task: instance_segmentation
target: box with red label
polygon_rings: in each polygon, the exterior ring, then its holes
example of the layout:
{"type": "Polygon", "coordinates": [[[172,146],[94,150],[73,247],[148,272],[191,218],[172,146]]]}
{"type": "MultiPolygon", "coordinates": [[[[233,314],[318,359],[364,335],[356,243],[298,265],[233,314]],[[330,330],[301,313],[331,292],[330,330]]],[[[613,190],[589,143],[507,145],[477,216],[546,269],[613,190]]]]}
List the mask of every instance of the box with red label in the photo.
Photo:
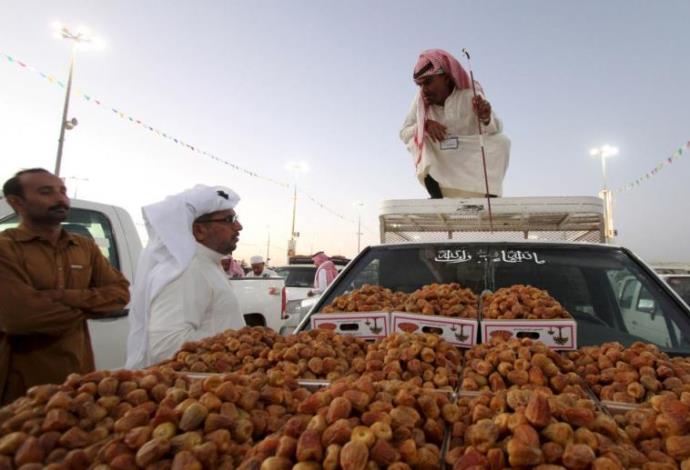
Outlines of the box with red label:
{"type": "Polygon", "coordinates": [[[489,343],[493,337],[500,337],[506,340],[513,338],[528,338],[540,341],[555,350],[570,350],[577,349],[577,325],[575,319],[541,320],[533,320],[519,319],[515,320],[503,319],[481,319],[481,333],[482,343],[489,343]]]}
{"type": "Polygon", "coordinates": [[[392,331],[396,332],[417,333],[431,333],[436,334],[446,341],[459,347],[470,347],[476,344],[478,329],[478,320],[434,315],[428,315],[397,312],[391,313],[392,331]]]}
{"type": "Polygon", "coordinates": [[[390,334],[391,330],[390,317],[390,313],[386,312],[338,312],[336,313],[327,313],[315,314],[311,316],[311,325],[312,329],[328,329],[340,334],[350,335],[365,339],[375,339],[384,338],[390,334]]]}

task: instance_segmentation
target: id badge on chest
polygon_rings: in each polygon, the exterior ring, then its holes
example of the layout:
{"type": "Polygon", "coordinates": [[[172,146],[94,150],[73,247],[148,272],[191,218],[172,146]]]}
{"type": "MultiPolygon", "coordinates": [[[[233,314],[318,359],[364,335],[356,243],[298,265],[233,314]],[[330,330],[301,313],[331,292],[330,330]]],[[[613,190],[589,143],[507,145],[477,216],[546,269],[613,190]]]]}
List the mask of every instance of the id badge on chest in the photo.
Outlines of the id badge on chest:
{"type": "Polygon", "coordinates": [[[440,142],[440,149],[443,150],[455,150],[459,148],[459,138],[457,137],[448,137],[440,142]]]}

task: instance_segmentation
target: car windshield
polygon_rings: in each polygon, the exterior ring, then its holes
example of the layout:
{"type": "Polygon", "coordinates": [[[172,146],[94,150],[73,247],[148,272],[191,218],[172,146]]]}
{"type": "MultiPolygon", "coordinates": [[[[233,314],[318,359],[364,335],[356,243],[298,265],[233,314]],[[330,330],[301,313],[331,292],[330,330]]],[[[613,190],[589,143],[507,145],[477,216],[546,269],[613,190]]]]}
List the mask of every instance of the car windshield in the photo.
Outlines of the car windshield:
{"type": "Polygon", "coordinates": [[[666,281],[677,294],[690,306],[690,277],[686,276],[666,276],[666,281]]]}
{"type": "Polygon", "coordinates": [[[316,268],[314,267],[281,267],[275,269],[278,275],[285,278],[285,286],[290,287],[309,288],[313,287],[316,268]]]}
{"type": "Polygon", "coordinates": [[[318,311],[341,295],[367,284],[379,285],[395,291],[410,293],[426,284],[456,282],[478,294],[517,284],[527,284],[546,290],[566,308],[578,323],[578,345],[593,345],[608,341],[618,341],[627,345],[640,340],[655,343],[665,350],[690,355],[690,319],[684,307],[672,298],[658,278],[652,276],[623,249],[592,245],[500,244],[454,244],[395,245],[375,247],[365,252],[318,304],[318,311]]]}

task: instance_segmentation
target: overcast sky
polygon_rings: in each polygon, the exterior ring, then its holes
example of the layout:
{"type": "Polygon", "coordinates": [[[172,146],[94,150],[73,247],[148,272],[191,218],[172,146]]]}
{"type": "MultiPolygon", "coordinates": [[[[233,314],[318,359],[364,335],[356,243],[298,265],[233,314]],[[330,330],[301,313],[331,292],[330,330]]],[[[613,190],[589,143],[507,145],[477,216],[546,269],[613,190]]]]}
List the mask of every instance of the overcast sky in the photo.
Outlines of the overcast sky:
{"type": "MultiPolygon", "coordinates": [[[[78,53],[74,86],[125,112],[191,144],[245,168],[279,180],[291,181],[285,163],[296,160],[307,161],[311,171],[300,177],[298,186],[350,219],[356,220],[355,201],[363,201],[364,244],[378,243],[378,206],[382,200],[428,197],[415,178],[411,160],[397,135],[416,89],[410,75],[420,50],[440,47],[458,55],[464,46],[472,52],[474,71],[512,141],[511,161],[504,187],[505,196],[596,195],[601,185],[600,163],[588,156],[589,148],[607,143],[619,146],[621,154],[609,161],[610,185],[617,188],[646,173],[690,139],[690,50],[689,1],[424,1],[124,1],[0,1],[0,50],[62,79],[66,78],[69,43],[52,38],[51,21],[87,25],[107,41],[105,50],[78,53]]],[[[291,219],[291,192],[198,155],[75,95],[70,112],[80,123],[67,134],[62,175],[86,180],[69,179],[70,195],[123,206],[141,222],[140,207],[198,183],[221,184],[234,188],[243,198],[238,210],[245,228],[237,255],[265,254],[269,231],[272,257],[278,264],[284,260],[291,219]]],[[[690,261],[690,219],[686,214],[690,192],[690,153],[632,191],[617,195],[614,215],[619,241],[650,261],[690,261]]],[[[65,90],[0,58],[0,177],[3,181],[21,167],[53,167],[65,90]]],[[[299,252],[319,250],[352,256],[356,249],[356,224],[340,220],[304,198],[298,202],[299,252]]]]}

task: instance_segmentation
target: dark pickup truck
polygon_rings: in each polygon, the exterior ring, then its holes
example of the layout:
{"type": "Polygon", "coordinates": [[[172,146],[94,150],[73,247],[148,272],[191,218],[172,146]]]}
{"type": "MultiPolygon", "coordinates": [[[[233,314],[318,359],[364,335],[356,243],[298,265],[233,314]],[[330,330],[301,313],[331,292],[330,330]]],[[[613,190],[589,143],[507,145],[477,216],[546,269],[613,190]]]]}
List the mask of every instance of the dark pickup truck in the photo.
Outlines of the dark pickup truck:
{"type": "Polygon", "coordinates": [[[639,340],[655,344],[671,354],[690,355],[690,309],[679,296],[633,253],[622,247],[591,243],[526,241],[512,242],[468,242],[448,241],[378,245],[364,249],[347,267],[300,321],[296,331],[310,329],[310,316],[332,302],[334,298],[367,284],[379,285],[395,291],[411,292],[426,284],[456,282],[478,293],[518,284],[527,284],[546,290],[568,310],[578,324],[578,346],[595,345],[610,341],[618,341],[627,345],[639,340]],[[633,303],[626,294],[632,282],[646,294],[633,303]]]}

